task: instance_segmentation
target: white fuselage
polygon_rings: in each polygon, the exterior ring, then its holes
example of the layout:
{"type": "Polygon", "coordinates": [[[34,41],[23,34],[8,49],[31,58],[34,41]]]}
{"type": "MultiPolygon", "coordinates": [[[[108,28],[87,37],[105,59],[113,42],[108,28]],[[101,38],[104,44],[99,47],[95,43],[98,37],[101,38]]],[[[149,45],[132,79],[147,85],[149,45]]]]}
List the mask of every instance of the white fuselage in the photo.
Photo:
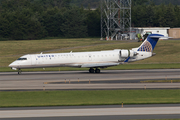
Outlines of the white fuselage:
{"type": "MultiPolygon", "coordinates": [[[[77,67],[82,68],[80,67],[95,68],[102,68],[119,65],[119,64],[124,62],[129,56],[122,57],[119,52],[124,50],[117,49],[117,50],[102,51],[90,52],[79,52],[61,53],[41,54],[31,54],[22,56],[21,59],[19,59],[10,64],[9,67],[11,67],[15,69],[28,68],[36,68],[55,67],[77,67]]],[[[152,56],[152,53],[150,52],[140,52],[134,51],[132,52],[137,54],[132,56],[131,56],[128,62],[131,62],[147,58],[152,56]]]]}

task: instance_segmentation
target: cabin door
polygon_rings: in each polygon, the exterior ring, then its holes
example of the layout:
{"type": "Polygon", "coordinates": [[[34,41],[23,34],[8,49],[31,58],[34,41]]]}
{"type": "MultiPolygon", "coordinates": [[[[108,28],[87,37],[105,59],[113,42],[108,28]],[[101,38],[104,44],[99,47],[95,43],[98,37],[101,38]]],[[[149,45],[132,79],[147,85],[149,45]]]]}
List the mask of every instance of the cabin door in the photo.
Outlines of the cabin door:
{"type": "Polygon", "coordinates": [[[89,61],[92,61],[92,55],[90,54],[88,54],[88,57],[89,61]]]}
{"type": "Polygon", "coordinates": [[[32,65],[36,65],[38,60],[38,59],[36,55],[31,55],[31,63],[32,65]]]}

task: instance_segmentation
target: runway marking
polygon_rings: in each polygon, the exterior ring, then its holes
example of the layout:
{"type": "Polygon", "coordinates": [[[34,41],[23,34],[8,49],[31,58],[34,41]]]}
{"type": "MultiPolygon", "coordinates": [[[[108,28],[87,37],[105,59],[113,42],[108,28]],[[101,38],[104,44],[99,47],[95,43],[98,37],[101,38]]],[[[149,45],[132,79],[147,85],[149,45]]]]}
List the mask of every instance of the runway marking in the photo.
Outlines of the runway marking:
{"type": "Polygon", "coordinates": [[[0,118],[18,118],[35,117],[57,117],[74,116],[102,116],[107,115],[105,116],[120,115],[157,115],[159,114],[163,115],[168,114],[180,114],[180,107],[142,107],[140,108],[95,108],[77,109],[53,109],[35,110],[0,110],[0,118]]]}

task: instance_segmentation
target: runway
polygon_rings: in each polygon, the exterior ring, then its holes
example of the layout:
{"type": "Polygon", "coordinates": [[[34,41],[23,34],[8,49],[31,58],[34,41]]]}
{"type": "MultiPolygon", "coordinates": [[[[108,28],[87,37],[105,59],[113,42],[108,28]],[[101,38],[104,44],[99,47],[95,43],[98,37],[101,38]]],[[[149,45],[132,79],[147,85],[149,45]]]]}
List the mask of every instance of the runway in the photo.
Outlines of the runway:
{"type": "Polygon", "coordinates": [[[53,119],[59,119],[68,120],[72,119],[75,120],[84,120],[82,119],[91,120],[91,119],[98,120],[103,120],[124,119],[165,119],[170,118],[168,119],[176,118],[180,118],[180,104],[166,104],[168,105],[163,104],[157,105],[159,104],[155,105],[126,105],[122,107],[122,106],[117,105],[97,106],[79,106],[49,107],[43,107],[23,108],[1,108],[0,111],[0,119],[28,119],[46,119],[44,120],[53,119]]]}
{"type": "Polygon", "coordinates": [[[171,80],[180,79],[180,69],[154,69],[152,70],[102,70],[102,73],[98,74],[93,74],[89,73],[86,71],[65,71],[43,72],[24,72],[20,75],[17,74],[17,72],[5,72],[0,73],[0,89],[1,91],[6,90],[94,90],[115,89],[179,89],[180,87],[180,83],[140,83],[140,81],[149,80],[171,80]]]}

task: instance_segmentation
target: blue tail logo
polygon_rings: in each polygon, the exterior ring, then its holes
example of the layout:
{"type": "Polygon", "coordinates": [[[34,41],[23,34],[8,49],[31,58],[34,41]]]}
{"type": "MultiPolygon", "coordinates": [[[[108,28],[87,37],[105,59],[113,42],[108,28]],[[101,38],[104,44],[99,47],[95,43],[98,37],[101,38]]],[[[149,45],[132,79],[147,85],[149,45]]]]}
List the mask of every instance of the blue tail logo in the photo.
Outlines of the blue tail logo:
{"type": "Polygon", "coordinates": [[[138,50],[138,51],[151,52],[153,51],[159,39],[159,38],[164,37],[164,35],[156,34],[152,34],[148,36],[146,40],[142,43],[138,50]]]}

